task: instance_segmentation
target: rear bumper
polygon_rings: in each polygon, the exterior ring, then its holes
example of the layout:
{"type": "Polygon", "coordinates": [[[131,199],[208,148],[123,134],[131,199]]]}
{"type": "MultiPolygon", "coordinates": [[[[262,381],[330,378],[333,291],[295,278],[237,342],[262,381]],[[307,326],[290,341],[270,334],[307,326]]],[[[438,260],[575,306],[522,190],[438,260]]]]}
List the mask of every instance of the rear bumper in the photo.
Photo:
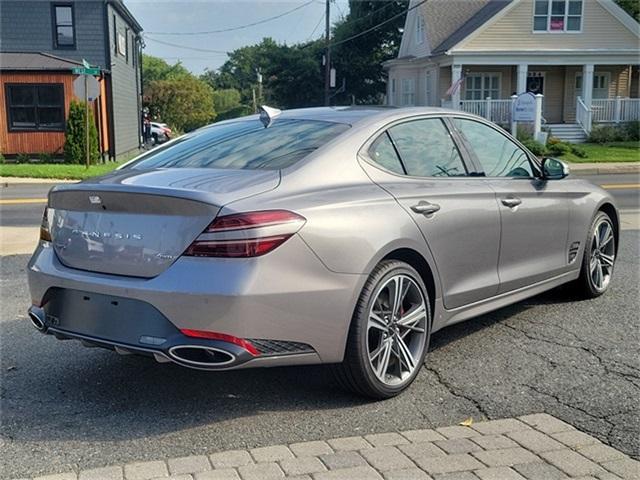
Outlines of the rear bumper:
{"type": "MultiPolygon", "coordinates": [[[[338,362],[342,360],[349,324],[357,296],[366,278],[360,275],[335,274],[327,269],[299,237],[294,236],[282,247],[262,257],[247,259],[223,259],[182,257],[157,277],[146,279],[94,273],[68,268],[60,262],[52,248],[42,245],[38,247],[28,266],[29,286],[34,303],[41,305],[47,332],[62,338],[78,338],[87,343],[114,349],[120,353],[140,353],[183,364],[171,354],[171,349],[179,344],[218,349],[231,353],[234,360],[223,365],[202,367],[208,369],[223,369],[244,367],[338,362]],[[252,339],[265,352],[253,357],[233,343],[187,337],[180,332],[185,329],[218,332],[244,339],[252,339]],[[144,337],[166,339],[161,345],[150,345],[139,341],[144,337]]],[[[199,369],[198,365],[184,365],[199,369]]]]}

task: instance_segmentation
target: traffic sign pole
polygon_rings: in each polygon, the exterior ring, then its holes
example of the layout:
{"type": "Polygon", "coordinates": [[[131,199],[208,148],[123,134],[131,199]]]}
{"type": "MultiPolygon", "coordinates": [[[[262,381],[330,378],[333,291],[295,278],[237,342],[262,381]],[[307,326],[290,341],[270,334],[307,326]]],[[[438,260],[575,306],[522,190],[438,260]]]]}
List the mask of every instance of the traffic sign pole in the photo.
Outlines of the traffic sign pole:
{"type": "Polygon", "coordinates": [[[90,164],[90,158],[89,135],[89,115],[88,92],[88,76],[84,74],[85,94],[85,143],[86,165],[87,170],[90,164]]]}

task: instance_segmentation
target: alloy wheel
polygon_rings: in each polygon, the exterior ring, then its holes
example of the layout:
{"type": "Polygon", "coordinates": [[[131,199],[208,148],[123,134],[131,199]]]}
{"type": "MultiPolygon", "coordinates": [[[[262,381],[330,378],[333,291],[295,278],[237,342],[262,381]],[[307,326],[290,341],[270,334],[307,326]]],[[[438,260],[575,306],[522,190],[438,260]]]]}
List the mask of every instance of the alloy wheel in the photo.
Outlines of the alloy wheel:
{"type": "Polygon", "coordinates": [[[407,380],[419,366],[427,335],[427,308],[424,296],[418,284],[410,277],[400,273],[390,278],[378,289],[370,308],[367,326],[367,347],[368,359],[376,377],[386,385],[397,386],[407,380]]]}
{"type": "Polygon", "coordinates": [[[596,225],[593,234],[591,244],[589,268],[590,278],[593,286],[598,292],[602,292],[608,287],[613,270],[615,257],[615,244],[612,225],[608,219],[604,218],[596,225]]]}

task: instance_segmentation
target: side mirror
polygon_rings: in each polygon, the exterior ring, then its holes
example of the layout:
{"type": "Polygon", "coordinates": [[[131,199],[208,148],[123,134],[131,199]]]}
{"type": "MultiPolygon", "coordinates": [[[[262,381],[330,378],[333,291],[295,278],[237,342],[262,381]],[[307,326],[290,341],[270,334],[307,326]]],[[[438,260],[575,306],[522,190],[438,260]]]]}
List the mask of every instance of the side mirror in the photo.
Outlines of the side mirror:
{"type": "Polygon", "coordinates": [[[542,170],[543,178],[547,180],[557,180],[562,179],[568,176],[570,172],[569,167],[566,163],[560,160],[553,158],[544,158],[542,162],[542,170]]]}

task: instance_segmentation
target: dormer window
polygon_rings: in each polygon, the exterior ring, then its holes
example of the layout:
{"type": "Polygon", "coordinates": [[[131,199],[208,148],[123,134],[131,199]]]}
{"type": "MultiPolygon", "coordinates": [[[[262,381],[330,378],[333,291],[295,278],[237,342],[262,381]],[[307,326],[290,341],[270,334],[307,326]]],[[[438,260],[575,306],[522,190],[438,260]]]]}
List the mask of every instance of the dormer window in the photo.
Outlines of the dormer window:
{"type": "Polygon", "coordinates": [[[582,28],[583,0],[535,0],[533,26],[534,32],[549,32],[553,33],[572,32],[580,32],[582,28]]]}
{"type": "Polygon", "coordinates": [[[425,24],[423,15],[417,15],[416,20],[416,30],[415,28],[416,36],[416,44],[421,44],[424,42],[425,32],[425,24]]]}

